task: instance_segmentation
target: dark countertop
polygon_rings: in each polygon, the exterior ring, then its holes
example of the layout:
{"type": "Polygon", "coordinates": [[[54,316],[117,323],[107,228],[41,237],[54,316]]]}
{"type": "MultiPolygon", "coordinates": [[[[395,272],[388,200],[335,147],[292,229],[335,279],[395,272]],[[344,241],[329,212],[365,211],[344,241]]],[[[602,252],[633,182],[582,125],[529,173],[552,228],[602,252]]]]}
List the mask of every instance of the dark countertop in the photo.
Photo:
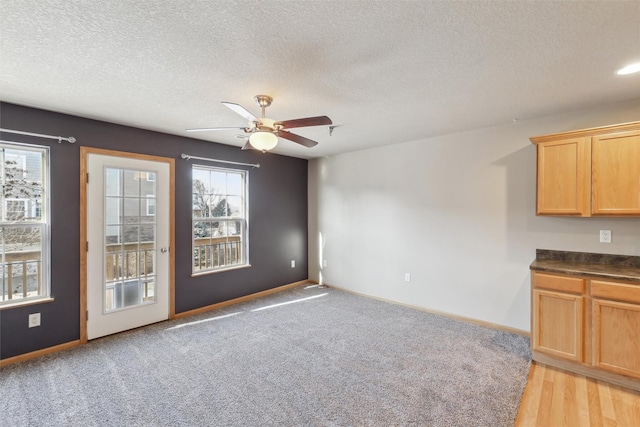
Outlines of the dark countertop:
{"type": "Polygon", "coordinates": [[[609,279],[623,280],[640,284],[640,256],[635,256],[600,254],[536,249],[536,258],[529,268],[535,271],[609,279]]]}

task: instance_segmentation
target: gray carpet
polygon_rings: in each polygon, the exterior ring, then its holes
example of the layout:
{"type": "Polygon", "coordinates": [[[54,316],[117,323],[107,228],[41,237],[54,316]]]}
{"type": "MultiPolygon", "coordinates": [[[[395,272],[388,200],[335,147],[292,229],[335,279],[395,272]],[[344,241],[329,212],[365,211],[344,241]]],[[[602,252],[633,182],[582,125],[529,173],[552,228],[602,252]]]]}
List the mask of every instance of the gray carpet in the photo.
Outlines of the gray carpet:
{"type": "Polygon", "coordinates": [[[328,288],[302,286],[284,292],[180,320],[161,323],[93,341],[84,346],[3,368],[0,374],[0,426],[419,426],[512,426],[528,374],[531,358],[527,338],[328,288]]]}

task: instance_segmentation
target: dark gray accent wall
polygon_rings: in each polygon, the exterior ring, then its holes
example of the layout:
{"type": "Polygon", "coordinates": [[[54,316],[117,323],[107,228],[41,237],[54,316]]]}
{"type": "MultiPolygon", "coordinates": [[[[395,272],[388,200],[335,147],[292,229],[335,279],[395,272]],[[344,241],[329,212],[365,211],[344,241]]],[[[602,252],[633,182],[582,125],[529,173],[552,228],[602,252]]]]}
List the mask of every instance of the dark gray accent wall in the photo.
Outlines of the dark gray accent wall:
{"type": "MultiPolygon", "coordinates": [[[[37,133],[76,137],[75,144],[25,136],[1,133],[2,140],[50,146],[51,150],[51,294],[55,301],[34,305],[0,310],[0,358],[3,359],[73,341],[79,339],[80,275],[80,209],[79,202],[80,146],[85,146],[176,158],[175,181],[175,254],[176,268],[175,286],[176,314],[306,279],[308,275],[307,250],[307,160],[260,152],[161,133],[0,102],[0,127],[37,133]],[[250,163],[260,163],[261,168],[237,167],[249,170],[249,252],[251,267],[191,277],[191,161],[180,159],[181,153],[203,157],[250,163]],[[28,329],[28,314],[41,312],[41,326],[28,329]],[[291,259],[296,261],[296,268],[290,268],[291,259]]],[[[209,163],[216,166],[226,165],[209,163]]]]}

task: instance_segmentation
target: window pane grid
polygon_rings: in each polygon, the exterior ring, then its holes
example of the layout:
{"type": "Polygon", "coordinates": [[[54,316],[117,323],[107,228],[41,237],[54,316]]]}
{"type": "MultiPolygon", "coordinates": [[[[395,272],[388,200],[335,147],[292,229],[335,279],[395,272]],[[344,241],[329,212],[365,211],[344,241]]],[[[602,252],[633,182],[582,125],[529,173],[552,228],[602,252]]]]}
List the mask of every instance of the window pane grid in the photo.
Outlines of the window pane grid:
{"type": "Polygon", "coordinates": [[[105,275],[104,284],[103,311],[107,313],[137,305],[155,302],[156,219],[155,214],[155,204],[157,191],[156,176],[154,172],[112,168],[105,168],[105,261],[104,269],[105,275]],[[153,212],[148,212],[151,205],[153,212]]]}
{"type": "Polygon", "coordinates": [[[246,187],[246,171],[198,166],[192,166],[193,186],[193,273],[221,270],[247,264],[246,236],[247,224],[245,201],[246,187]]]}
{"type": "Polygon", "coordinates": [[[16,302],[49,296],[48,226],[46,177],[47,169],[48,149],[22,144],[2,142],[0,148],[0,304],[16,302]]]}

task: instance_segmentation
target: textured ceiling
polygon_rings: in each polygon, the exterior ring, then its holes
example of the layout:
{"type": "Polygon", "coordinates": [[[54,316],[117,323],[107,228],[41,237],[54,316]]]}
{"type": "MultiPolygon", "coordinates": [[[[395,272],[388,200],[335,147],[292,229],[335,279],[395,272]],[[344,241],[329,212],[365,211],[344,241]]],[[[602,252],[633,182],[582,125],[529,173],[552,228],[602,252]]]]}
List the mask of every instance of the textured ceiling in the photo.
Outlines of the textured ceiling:
{"type": "Polygon", "coordinates": [[[243,144],[232,131],[185,134],[184,128],[245,125],[245,120],[220,104],[221,100],[238,103],[260,116],[252,96],[265,93],[275,98],[266,116],[278,120],[327,114],[337,126],[331,137],[326,127],[299,129],[295,132],[320,142],[311,150],[282,139],[274,152],[299,157],[317,157],[512,122],[512,118],[527,119],[640,98],[640,75],[617,76],[614,71],[640,59],[640,1],[297,1],[238,1],[152,0],[148,1],[4,0],[0,2],[0,100],[238,146],[243,144]]]}

